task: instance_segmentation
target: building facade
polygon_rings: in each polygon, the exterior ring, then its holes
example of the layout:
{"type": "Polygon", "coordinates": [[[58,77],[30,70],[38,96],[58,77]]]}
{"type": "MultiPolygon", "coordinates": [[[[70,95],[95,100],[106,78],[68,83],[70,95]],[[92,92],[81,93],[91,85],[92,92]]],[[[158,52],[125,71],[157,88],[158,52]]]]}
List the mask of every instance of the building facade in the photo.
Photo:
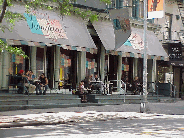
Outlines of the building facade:
{"type": "MultiPolygon", "coordinates": [[[[42,10],[32,11],[32,16],[24,14],[24,9],[20,10],[26,17],[27,21],[21,21],[17,23],[12,33],[5,32],[5,34],[0,33],[0,38],[12,46],[22,47],[23,49],[30,58],[28,59],[23,59],[19,56],[10,55],[5,52],[1,54],[0,62],[2,65],[0,68],[1,78],[0,89],[7,89],[8,85],[7,75],[12,74],[16,74],[20,69],[27,70],[31,69],[38,77],[42,72],[46,73],[49,80],[49,85],[50,89],[58,87],[58,80],[69,79],[73,89],[76,89],[80,81],[92,74],[98,74],[102,81],[109,80],[122,80],[128,84],[132,84],[134,76],[138,76],[142,82],[143,76],[143,45],[124,45],[115,51],[114,49],[115,43],[114,29],[111,21],[107,13],[107,9],[115,9],[128,8],[129,12],[131,29],[133,33],[137,34],[137,38],[142,40],[143,34],[143,1],[133,0],[119,0],[111,2],[113,3],[107,6],[91,7],[87,4],[85,8],[90,8],[99,14],[99,21],[92,23],[83,20],[76,15],[62,17],[56,12],[42,10]],[[50,21],[50,25],[44,28],[45,22],[50,21]],[[35,12],[38,16],[33,16],[35,12]],[[40,28],[37,27],[39,23],[40,28]]],[[[148,82],[160,82],[160,69],[166,62],[169,66],[168,55],[165,53],[170,51],[166,45],[169,42],[158,41],[164,37],[164,29],[158,24],[165,24],[168,17],[166,17],[159,19],[152,19],[148,20],[148,27],[147,35],[148,48],[148,82]],[[160,34],[162,31],[162,37],[160,34]]],[[[173,73],[177,74],[179,67],[172,66],[172,63],[169,68],[175,71],[165,72],[166,73],[173,73]]],[[[77,7],[83,8],[80,0],[72,4],[77,7]]],[[[182,29],[172,28],[168,33],[177,32],[182,29]]],[[[174,12],[167,12],[169,8],[165,8],[165,16],[173,13],[174,12]]],[[[166,7],[169,7],[170,0],[165,3],[166,7]]],[[[169,16],[176,18],[179,13],[178,12],[173,16],[169,16]]],[[[120,83],[116,83],[115,85],[120,87],[120,83]]],[[[173,75],[175,80],[178,75],[173,75]]],[[[14,12],[15,8],[11,8],[12,12],[14,12]]],[[[179,69],[183,72],[182,68],[179,69]]],[[[171,45],[175,43],[170,43],[171,45]]]]}

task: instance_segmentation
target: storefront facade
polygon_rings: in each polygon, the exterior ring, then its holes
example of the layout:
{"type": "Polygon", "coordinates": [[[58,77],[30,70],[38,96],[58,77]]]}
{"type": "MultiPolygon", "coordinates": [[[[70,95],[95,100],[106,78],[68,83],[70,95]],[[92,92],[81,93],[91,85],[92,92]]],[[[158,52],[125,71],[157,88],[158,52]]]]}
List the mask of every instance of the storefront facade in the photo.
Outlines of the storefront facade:
{"type": "MultiPolygon", "coordinates": [[[[5,30],[5,33],[1,33],[0,37],[2,40],[10,45],[15,46],[22,47],[29,59],[23,59],[22,57],[11,55],[4,53],[1,54],[1,64],[3,65],[1,70],[1,74],[4,74],[3,78],[6,78],[6,75],[12,74],[15,75],[21,69],[26,70],[32,70],[37,77],[42,73],[46,74],[48,78],[50,88],[54,88],[57,87],[58,80],[69,77],[73,83],[73,87],[76,88],[78,77],[77,79],[79,57],[78,53],[89,52],[94,53],[96,47],[88,31],[84,21],[80,17],[70,16],[61,17],[55,12],[40,10],[34,11],[33,9],[30,14],[24,13],[25,9],[25,6],[16,5],[16,6],[8,9],[13,12],[17,12],[16,8],[26,17],[26,21],[16,22],[15,26],[12,32],[5,30]]],[[[1,85],[0,85],[2,89],[7,89],[8,85],[8,80],[6,79],[5,81],[1,81],[1,85]]]]}

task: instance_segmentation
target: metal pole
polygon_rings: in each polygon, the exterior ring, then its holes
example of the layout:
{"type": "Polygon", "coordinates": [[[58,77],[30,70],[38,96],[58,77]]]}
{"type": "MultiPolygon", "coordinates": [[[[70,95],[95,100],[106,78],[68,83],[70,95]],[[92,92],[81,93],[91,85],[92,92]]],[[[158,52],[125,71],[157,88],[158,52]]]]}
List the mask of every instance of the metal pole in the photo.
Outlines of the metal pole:
{"type": "Polygon", "coordinates": [[[144,57],[143,62],[144,60],[143,65],[143,102],[141,103],[140,112],[142,112],[142,113],[147,111],[147,104],[146,106],[147,102],[147,43],[146,38],[147,22],[147,0],[144,0],[144,33],[143,37],[144,45],[144,57]]]}

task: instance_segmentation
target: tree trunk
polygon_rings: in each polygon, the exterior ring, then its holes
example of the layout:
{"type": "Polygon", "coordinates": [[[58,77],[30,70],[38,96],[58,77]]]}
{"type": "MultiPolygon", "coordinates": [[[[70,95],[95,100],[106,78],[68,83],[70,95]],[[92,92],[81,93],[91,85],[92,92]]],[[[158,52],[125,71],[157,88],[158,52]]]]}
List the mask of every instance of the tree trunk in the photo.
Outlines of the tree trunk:
{"type": "Polygon", "coordinates": [[[7,5],[8,7],[7,0],[4,0],[3,2],[1,15],[0,16],[0,22],[1,24],[4,17],[6,9],[7,5]]]}

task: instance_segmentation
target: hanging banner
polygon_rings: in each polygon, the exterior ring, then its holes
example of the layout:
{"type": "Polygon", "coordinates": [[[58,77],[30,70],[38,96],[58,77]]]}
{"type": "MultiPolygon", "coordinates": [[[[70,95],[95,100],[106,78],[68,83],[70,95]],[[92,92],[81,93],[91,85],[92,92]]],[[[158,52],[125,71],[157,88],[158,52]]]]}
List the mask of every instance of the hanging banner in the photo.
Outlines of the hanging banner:
{"type": "Polygon", "coordinates": [[[72,66],[71,65],[71,59],[67,59],[68,61],[68,67],[72,66]]]}
{"type": "Polygon", "coordinates": [[[124,71],[124,64],[122,64],[122,71],[124,71]]]}
{"type": "Polygon", "coordinates": [[[94,62],[91,62],[91,67],[93,70],[94,66],[94,62]]]}
{"type": "Polygon", "coordinates": [[[12,54],[12,62],[15,62],[16,61],[16,57],[15,54],[12,54]]]}
{"type": "Polygon", "coordinates": [[[17,55],[15,59],[15,64],[19,64],[22,63],[22,65],[24,60],[23,56],[21,56],[17,55]]]}
{"type": "Polygon", "coordinates": [[[109,14],[113,24],[115,37],[115,46],[114,50],[116,50],[124,44],[127,40],[131,33],[130,24],[129,16],[129,12],[128,8],[125,8],[121,9],[117,9],[109,10],[109,14]]]}
{"type": "Polygon", "coordinates": [[[64,67],[67,67],[68,65],[68,60],[66,59],[64,59],[64,67]]]}
{"type": "Polygon", "coordinates": [[[159,18],[163,18],[164,16],[164,0],[148,0],[148,19],[159,18]]]}
{"type": "Polygon", "coordinates": [[[124,65],[124,71],[129,71],[129,65],[124,65]]]}
{"type": "Polygon", "coordinates": [[[88,68],[88,61],[86,59],[86,68],[88,68]]]}
{"type": "Polygon", "coordinates": [[[88,69],[91,69],[91,62],[88,62],[88,69]]]}

